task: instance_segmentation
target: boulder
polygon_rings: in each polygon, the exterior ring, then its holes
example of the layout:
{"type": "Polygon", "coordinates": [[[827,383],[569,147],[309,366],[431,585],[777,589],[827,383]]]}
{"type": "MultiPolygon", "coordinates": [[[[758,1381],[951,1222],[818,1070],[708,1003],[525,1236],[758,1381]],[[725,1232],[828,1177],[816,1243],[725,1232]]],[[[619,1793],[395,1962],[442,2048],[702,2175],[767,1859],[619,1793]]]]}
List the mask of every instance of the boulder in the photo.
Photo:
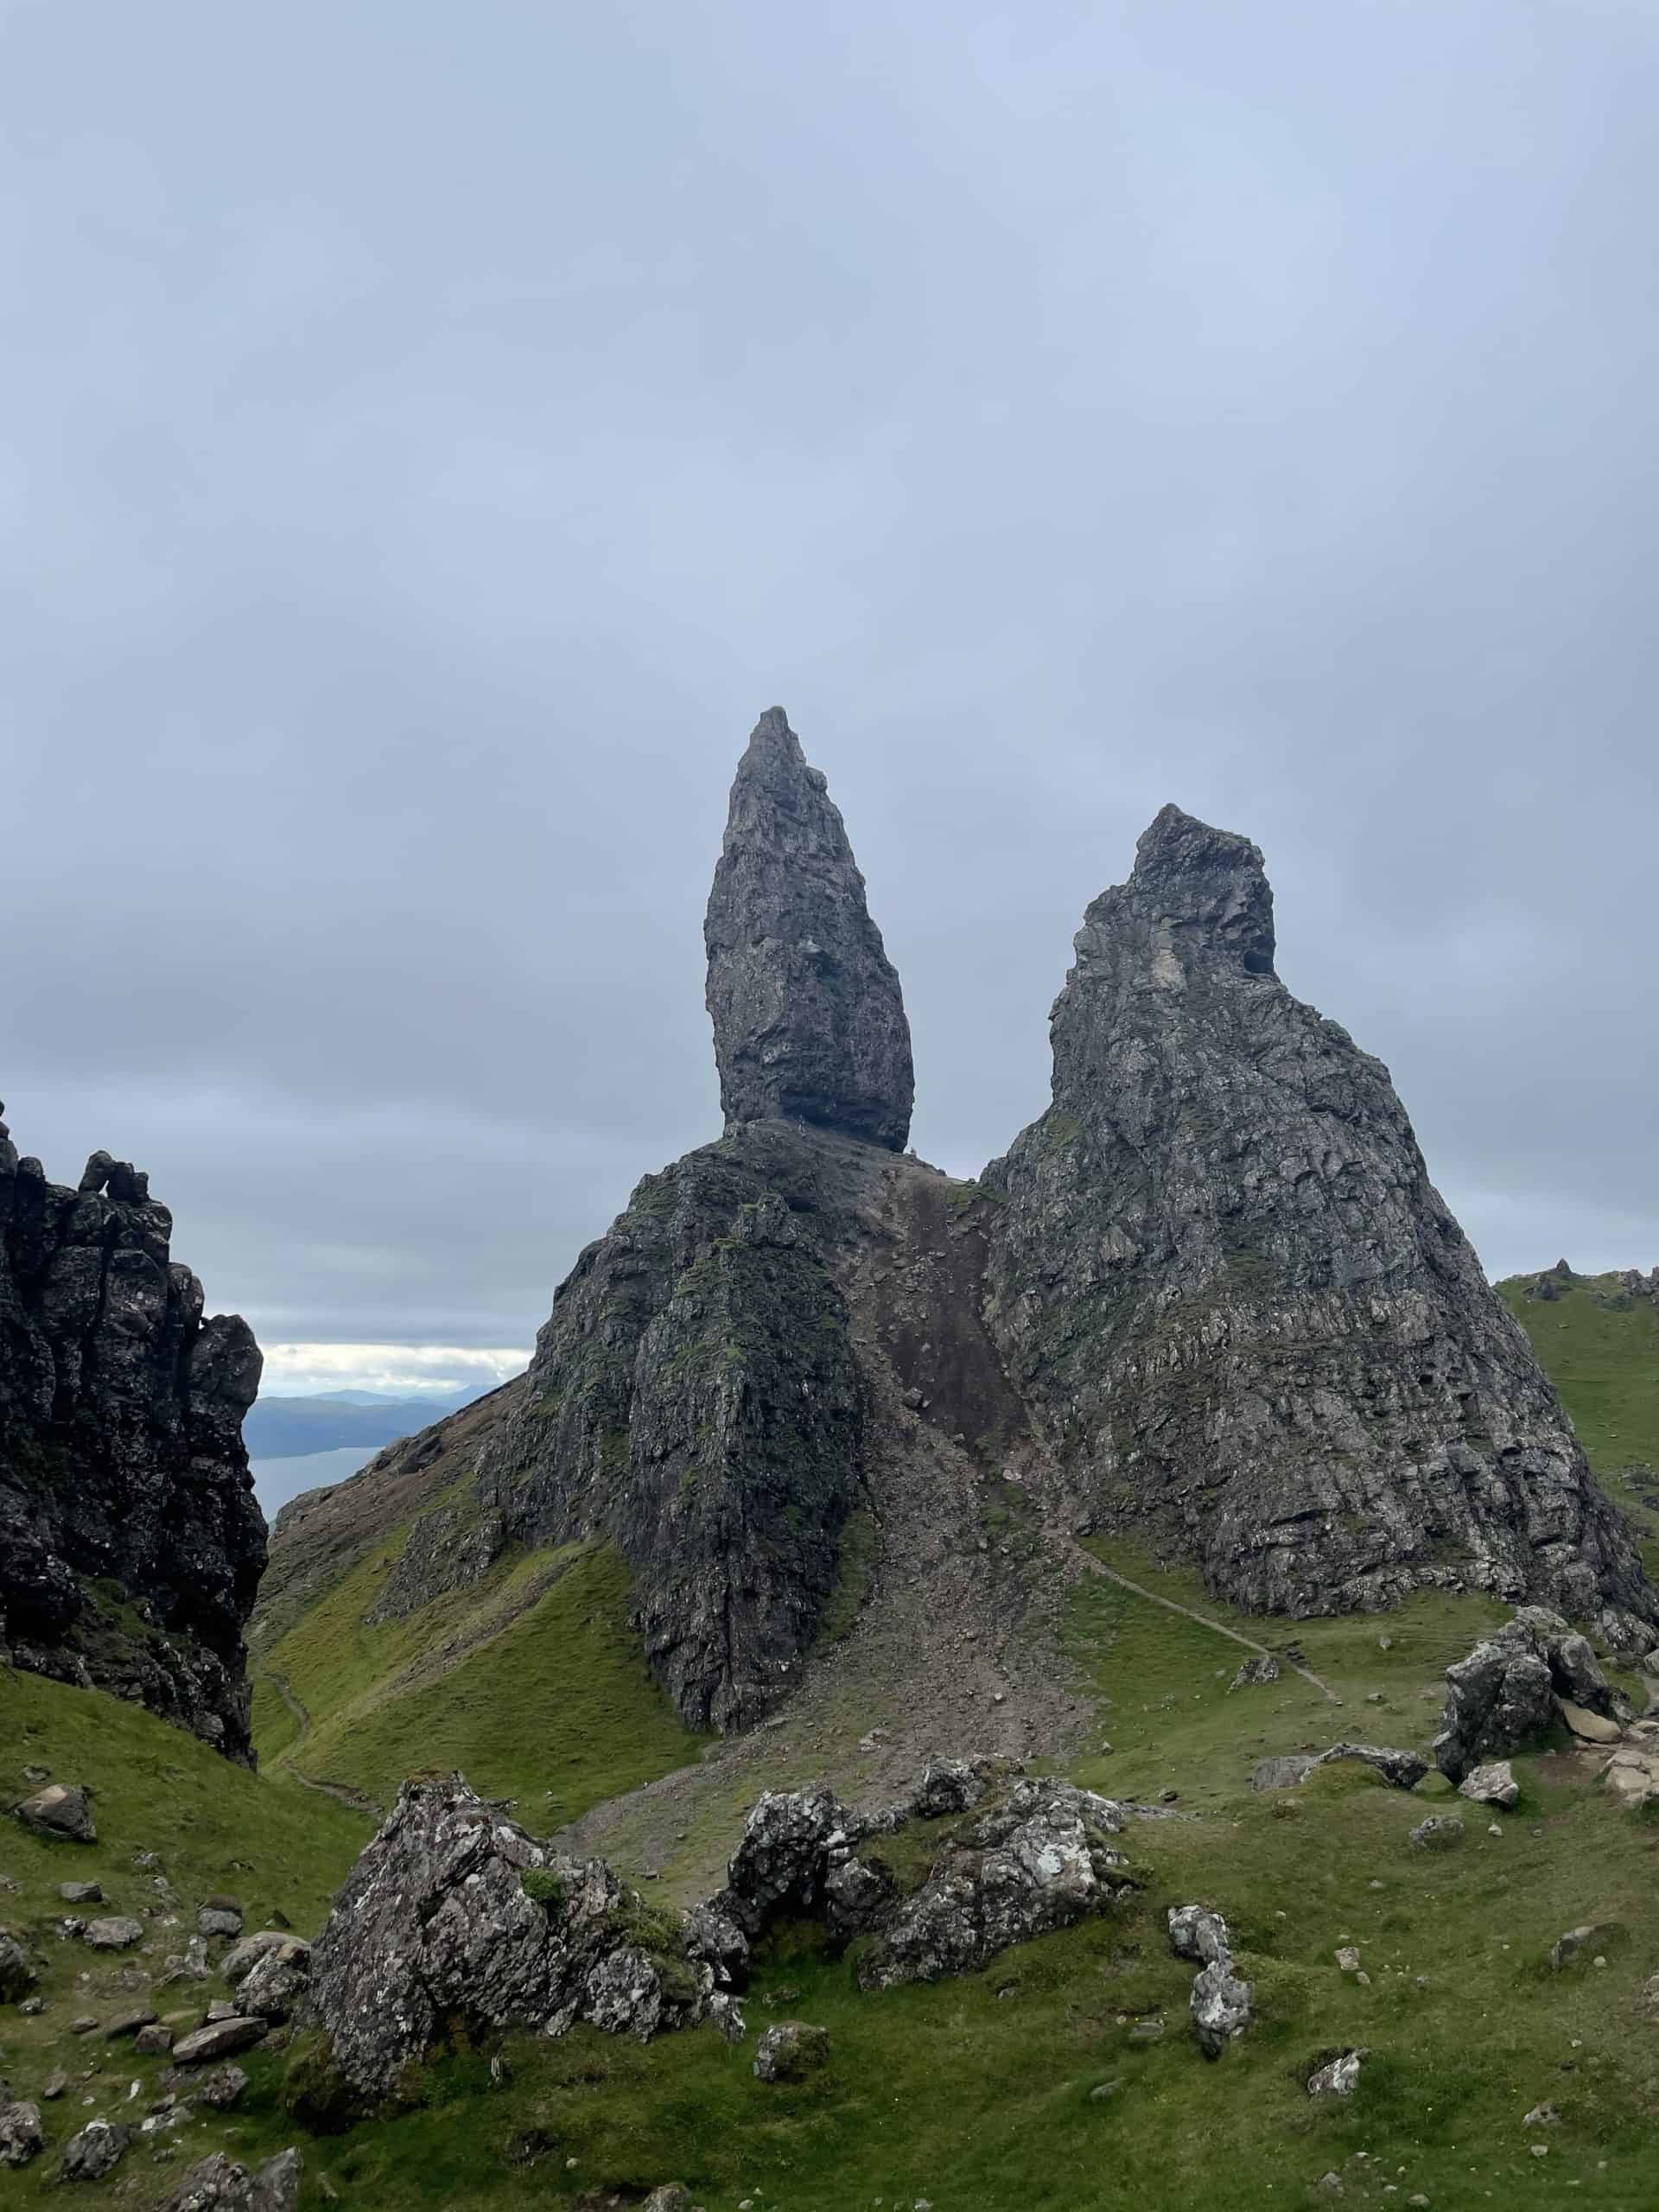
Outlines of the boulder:
{"type": "Polygon", "coordinates": [[[823,2028],[792,2019],[777,2023],[765,2031],[758,2044],[753,2067],[753,2075],[763,2082],[797,2083],[823,2067],[829,2057],[830,2038],[823,2028]]]}
{"type": "Polygon", "coordinates": [[[135,2048],[139,2056],[165,2056],[171,2052],[174,2038],[174,2029],[163,2024],[155,2023],[140,2029],[136,2038],[135,2048]]]}
{"type": "Polygon", "coordinates": [[[123,2124],[94,2118],[65,2145],[59,2176],[64,2182],[95,2182],[102,2179],[111,2172],[123,2157],[131,2140],[131,2131],[123,2124]]]}
{"type": "Polygon", "coordinates": [[[1263,1653],[1248,1659],[1239,1667],[1230,1686],[1230,1693],[1249,1687],[1271,1684],[1280,1679],[1281,1671],[1279,1661],[1270,1654],[1263,1653]]]}
{"type": "Polygon", "coordinates": [[[1319,1756],[1319,1765],[1351,1760],[1369,1764],[1392,1786],[1407,1790],[1414,1789],[1429,1770],[1428,1762],[1414,1752],[1392,1748],[1341,1742],[1319,1756]]]}
{"type": "Polygon", "coordinates": [[[157,2016],[153,2007],[143,2006],[122,2012],[105,2025],[103,2031],[106,2039],[114,2040],[135,2037],[156,2023],[157,2016]]]}
{"type": "Polygon", "coordinates": [[[197,1932],[206,1939],[235,1939],[241,1935],[243,1923],[241,1911],[210,1904],[202,1907],[197,1914],[197,1932]]]}
{"type": "Polygon", "coordinates": [[[249,2077],[243,2069],[232,2063],[213,2067],[193,2083],[193,2094],[198,2101],[217,2110],[227,2110],[238,2104],[247,2088],[249,2077]]]}
{"type": "Polygon", "coordinates": [[[1352,2095],[1357,2086],[1362,2061],[1367,2054],[1363,2050],[1350,2050],[1343,2052],[1311,2075],[1306,2084],[1308,2095],[1316,2099],[1331,2096],[1347,2097],[1352,2095]]]}
{"type": "Polygon", "coordinates": [[[112,1916],[95,1919],[86,1924],[80,1938],[90,1948],[103,1950],[117,1950],[129,1948],[141,1942],[145,1935],[144,1923],[131,1916],[112,1916]]]}
{"type": "Polygon", "coordinates": [[[97,1840],[97,1831],[85,1789],[55,1783],[39,1790],[16,1807],[16,1815],[27,1827],[47,1837],[90,1844],[97,1840]]]}
{"type": "Polygon", "coordinates": [[[212,2022],[175,2042],[171,2053],[175,2066],[189,2067],[227,2058],[252,2047],[264,2038],[270,2024],[264,2018],[237,2016],[212,2022]]]}
{"type": "Polygon", "coordinates": [[[926,1763],[912,1797],[911,1809],[919,1817],[931,1819],[957,1815],[970,1809],[985,1796],[986,1783],[974,1766],[962,1759],[935,1758],[926,1763]]]}
{"type": "Polygon", "coordinates": [[[1458,1848],[1464,1843],[1465,1836],[1465,1823],[1454,1815],[1432,1815],[1410,1831],[1408,1840],[1413,1848],[1433,1853],[1442,1853],[1458,1848]]]}
{"type": "Polygon", "coordinates": [[[465,2023],[475,2031],[513,2027],[557,2036],[580,2019],[642,2038],[702,2018],[715,1986],[713,1967],[694,1952],[683,1918],[647,1906],[600,1859],[580,1862],[553,1853],[454,1777],[409,1783],[343,1886],[311,1954],[310,1985],[301,2018],[329,2037],[333,2068],[346,2096],[369,2103],[386,2097],[406,2066],[423,2058],[446,2022],[465,2023]]]}
{"type": "Polygon", "coordinates": [[[1659,1756],[1653,1751],[1624,1746],[1616,1750],[1603,1769],[1599,1778],[1601,1784],[1624,1810],[1638,1811],[1659,1801],[1659,1756]]]}
{"type": "Polygon", "coordinates": [[[296,1940],[289,1932],[271,1928],[242,1937],[225,1955],[219,1963],[219,1971],[226,1982],[235,1986],[268,1951],[279,1949],[296,1940]]]}
{"type": "Polygon", "coordinates": [[[99,1904],[105,1901],[101,1885],[96,1881],[68,1881],[59,1885],[59,1896],[63,1902],[74,1906],[99,1904]]]}
{"type": "Polygon", "coordinates": [[[301,1939],[290,1937],[280,1946],[267,1949],[241,1979],[237,1990],[237,2007],[245,2016],[257,2016],[275,2024],[287,2020],[299,2008],[309,1982],[310,1946],[301,1939]]]}
{"type": "Polygon", "coordinates": [[[251,2171],[223,2152],[215,2152],[198,2161],[185,2172],[176,2190],[165,2200],[163,2212],[297,2212],[304,2163],[298,2149],[290,2147],[251,2171]]]}
{"type": "Polygon", "coordinates": [[[1113,1842],[1123,1825],[1122,1809],[1110,1801],[1057,1780],[1020,1781],[1005,1803],[984,1812],[944,1849],[919,1891],[895,1902],[891,1914],[858,1963],[858,1980],[864,1988],[880,1988],[975,1970],[1005,1948],[1100,1910],[1130,1892],[1128,1858],[1113,1842]]]}
{"type": "Polygon", "coordinates": [[[692,2200],[689,2191],[679,2183],[664,2183],[652,2190],[644,2202],[641,2212],[693,2212],[692,2200]]]}
{"type": "Polygon", "coordinates": [[[1613,1745],[1620,1740],[1623,1732],[1620,1723],[1610,1715],[1597,1713],[1559,1696],[1554,1700],[1557,1710],[1571,1733],[1583,1742],[1613,1745]]]}
{"type": "Polygon", "coordinates": [[[1552,1946],[1548,1954],[1548,1963],[1552,1968],[1558,1971],[1577,1961],[1592,1944],[1605,1937],[1607,1932],[1601,1923],[1584,1923],[1567,1931],[1552,1946]]]}
{"type": "Polygon", "coordinates": [[[1195,1904],[1167,1910],[1167,1930],[1171,1948],[1176,1957],[1203,1966],[1230,1955],[1230,1943],[1225,1921],[1220,1915],[1195,1904]]]}
{"type": "Polygon", "coordinates": [[[779,1915],[815,1916],[822,1903],[830,1874],[850,1858],[856,1840],[863,1832],[861,1823],[826,1788],[764,1793],[748,1814],[741,1840],[728,1865],[727,1888],[711,1904],[752,1940],[779,1915]]]}
{"type": "Polygon", "coordinates": [[[1214,2060],[1221,2056],[1230,2042],[1241,2036],[1251,2018],[1252,1987],[1235,1973],[1231,1957],[1224,1952],[1199,1970],[1190,1992],[1190,2012],[1194,2032],[1205,2057],[1214,2060]]]}
{"type": "Polygon", "coordinates": [[[1520,1791],[1509,1761],[1500,1760],[1483,1764],[1470,1770],[1459,1784],[1459,1794],[1471,1802],[1510,1808],[1517,1802],[1520,1791]]]}
{"type": "Polygon", "coordinates": [[[1436,1764],[1454,1783],[1459,1784],[1471,1768],[1541,1740],[1554,1720],[1559,1698],[1581,1713],[1611,1723],[1616,1738],[1618,1700],[1586,1641],[1559,1615],[1540,1606],[1522,1606],[1510,1620],[1446,1671],[1447,1696],[1433,1750],[1436,1764]]]}
{"type": "Polygon", "coordinates": [[[44,2147],[45,2133],[39,2107],[29,2101],[0,2101],[0,2164],[18,2168],[32,2161],[44,2147]]]}

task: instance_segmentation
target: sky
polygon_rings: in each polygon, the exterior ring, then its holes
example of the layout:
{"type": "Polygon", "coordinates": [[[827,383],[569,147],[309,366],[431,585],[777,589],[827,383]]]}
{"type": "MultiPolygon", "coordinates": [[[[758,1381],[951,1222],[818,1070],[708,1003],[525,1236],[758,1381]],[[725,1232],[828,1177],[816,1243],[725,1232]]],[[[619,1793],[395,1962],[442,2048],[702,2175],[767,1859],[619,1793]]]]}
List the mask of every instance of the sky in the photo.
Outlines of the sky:
{"type": "Polygon", "coordinates": [[[699,927],[734,764],[760,711],[781,702],[845,814],[913,1023],[920,1154],[971,1173],[1046,1103],[1046,1020],[1085,903],[1128,871],[1135,837],[1166,799],[1258,840],[1277,892],[1281,976],[1391,1065],[1433,1173],[1491,1271],[1659,1262],[1659,995],[1653,953],[1659,372],[1659,15],[1648,0],[856,1],[811,10],[753,0],[377,0],[229,9],[208,0],[0,0],[0,1090],[16,1141],[67,1180],[99,1145],[146,1167],[214,1309],[242,1310],[272,1351],[271,1388],[482,1386],[523,1358],[558,1281],[641,1176],[719,1132],[699,927]]]}

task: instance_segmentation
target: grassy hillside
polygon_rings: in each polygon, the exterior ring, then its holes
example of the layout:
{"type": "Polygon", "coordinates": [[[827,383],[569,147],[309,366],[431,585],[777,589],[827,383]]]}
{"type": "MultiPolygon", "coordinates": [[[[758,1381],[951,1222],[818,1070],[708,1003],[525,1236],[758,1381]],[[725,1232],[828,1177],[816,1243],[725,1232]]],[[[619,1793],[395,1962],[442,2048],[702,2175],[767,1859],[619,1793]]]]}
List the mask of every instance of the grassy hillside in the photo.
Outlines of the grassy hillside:
{"type": "MultiPolygon", "coordinates": [[[[977,1976],[871,1996],[811,1936],[784,1935],[762,1964],[744,2048],[704,2028],[644,2047],[582,2031],[561,2042],[505,2037],[500,2080],[488,2068],[495,2044],[458,2050],[431,2068],[416,2110],[306,2145],[308,2204],[337,2199],[399,2212],[633,2203],[660,2181],[683,2179],[709,2212],[823,2212],[928,2202],[940,2212],[1234,2212],[1330,2201],[1319,2177],[1339,2173],[1343,2201],[1476,2212],[1497,2201],[1649,2209],[1659,2194],[1650,2116],[1659,2101],[1659,2025],[1644,2019],[1640,1985],[1659,1966],[1658,1828],[1618,1815],[1560,1745],[1517,1761],[1523,1800],[1496,1821],[1468,1806],[1463,1850],[1430,1858],[1409,1848],[1406,1831],[1450,1794],[1437,1777],[1405,1796],[1363,1771],[1333,1771],[1289,1796],[1255,1794],[1247,1774],[1261,1751],[1354,1736],[1421,1744],[1436,1723],[1439,1669],[1492,1615],[1483,1601],[1423,1599],[1400,1614],[1356,1621],[1248,1624],[1280,1651],[1294,1643],[1341,1706],[1299,1677],[1233,1692],[1241,1651],[1211,1628],[1112,1584],[1084,1580],[1071,1593],[1071,1638],[1097,1697],[1096,1749],[1076,1772],[1125,1796],[1173,1788],[1189,1820],[1133,1824],[1126,1840],[1149,1885],[1132,1910],[1007,1954],[977,1976]],[[1164,1909],[1197,1897],[1224,1911],[1256,1994],[1257,2022],[1217,2064],[1204,2062],[1185,2028],[1190,1971],[1168,1955],[1164,1909]],[[821,2023],[833,2039],[830,2069],[805,2088],[772,2088],[752,2076],[753,2032],[784,2014],[821,2023]],[[1370,2051],[1351,2103],[1314,2104],[1302,2085],[1314,2063],[1351,2044],[1370,2051]],[[1552,1974],[1545,1954],[1567,1927],[1605,1923],[1580,1967],[1552,1974]],[[1353,1942],[1369,1983],[1338,1969],[1335,1950],[1353,1942]],[[1525,2113],[1548,2101],[1560,2122],[1528,2132],[1525,2113]]],[[[10,1771],[30,1758],[98,1783],[105,1839],[92,1853],[13,1837],[4,1863],[25,1879],[9,1910],[41,1937],[53,2005],[42,2021],[4,2020],[5,2069],[26,2093],[50,2063],[98,2068],[84,2091],[105,2112],[156,2092],[161,2063],[64,2039],[60,2022],[92,1999],[73,1977],[85,1955],[44,1936],[55,1881],[93,1864],[118,1904],[135,1902],[132,1847],[156,1847],[187,1897],[230,1886],[261,1916],[276,1902],[308,1933],[363,1828],[348,1813],[277,1781],[232,1773],[193,1741],[97,1696],[10,1678],[0,1752],[10,1771]]],[[[264,2156],[296,2136],[281,2105],[281,2053],[251,2054],[246,2108],[188,2132],[179,2160],[217,2142],[264,2156]]],[[[1204,1608],[1198,1591],[1119,1553],[1110,1561],[1160,1595],[1204,1608]]],[[[116,2177],[130,2202],[147,2203],[168,2177],[135,2151],[116,2177]]],[[[69,2100],[46,2111],[58,2142],[88,2111],[69,2100]]],[[[15,2181],[19,2202],[49,2186],[50,2155],[15,2181]]]]}
{"type": "Polygon", "coordinates": [[[1561,1295],[1544,1300],[1529,1294],[1535,1277],[1515,1277],[1497,1285],[1500,1295],[1527,1332],[1541,1363],[1563,1400],[1592,1465],[1608,1491],[1633,1517],[1644,1535],[1643,1552],[1649,1575],[1659,1580],[1659,1308],[1648,1298],[1630,1295],[1615,1274],[1574,1276],[1561,1284],[1561,1295]]]}
{"type": "Polygon", "coordinates": [[[365,1620],[397,1557],[396,1541],[354,1569],[264,1656],[256,1736],[273,1775],[292,1770],[348,1786],[385,1806],[409,1772],[458,1765],[482,1793],[516,1799],[525,1819],[551,1828],[699,1755],[702,1741],[684,1728],[647,1672],[629,1622],[627,1573],[614,1551],[573,1547],[506,1560],[475,1588],[440,1597],[403,1619],[370,1626],[365,1620]],[[309,1718],[302,1733],[296,1707],[309,1718]]]}

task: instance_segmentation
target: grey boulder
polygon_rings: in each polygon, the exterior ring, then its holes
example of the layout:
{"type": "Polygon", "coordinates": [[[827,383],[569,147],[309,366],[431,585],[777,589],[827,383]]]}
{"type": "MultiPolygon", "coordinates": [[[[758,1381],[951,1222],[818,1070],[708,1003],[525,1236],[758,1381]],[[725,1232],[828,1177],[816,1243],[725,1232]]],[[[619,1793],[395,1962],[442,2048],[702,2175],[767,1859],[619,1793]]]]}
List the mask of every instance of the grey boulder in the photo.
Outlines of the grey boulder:
{"type": "Polygon", "coordinates": [[[1490,1804],[1507,1808],[1517,1802],[1521,1791],[1507,1759],[1485,1763],[1470,1770],[1459,1784],[1459,1794],[1472,1802],[1490,1804]]]}
{"type": "Polygon", "coordinates": [[[1224,1952],[1200,1970],[1191,1986],[1189,2006],[1192,2023],[1201,2050],[1209,2059],[1218,2059],[1229,2044],[1243,2034],[1251,2018],[1252,1987],[1235,1973],[1230,1955],[1224,1952]]]}
{"type": "Polygon", "coordinates": [[[142,1941],[145,1932],[144,1924],[137,1919],[123,1916],[111,1916],[92,1920],[86,1925],[80,1940],[94,1949],[113,1950],[130,1948],[142,1941]]]}
{"type": "Polygon", "coordinates": [[[171,2055],[176,2066],[185,2067],[209,2063],[233,2056],[252,2047],[265,2037],[269,2024],[264,2018],[234,2016],[212,2022],[176,2041],[171,2055]]]}
{"type": "Polygon", "coordinates": [[[1518,1607],[1513,1618],[1446,1671],[1447,1697],[1433,1749],[1436,1765],[1458,1784],[1474,1767],[1525,1747],[1544,1737],[1555,1719],[1558,1700],[1611,1724],[1619,1719],[1619,1702],[1586,1639],[1560,1615],[1539,1605],[1518,1607]]]}
{"type": "Polygon", "coordinates": [[[74,1786],[54,1783],[36,1792],[16,1808],[17,1817],[36,1833],[56,1839],[90,1843],[97,1840],[97,1831],[85,1790],[74,1786]]]}
{"type": "Polygon", "coordinates": [[[114,2169],[132,2141],[130,2129],[123,2124],[94,2118],[65,2145],[59,2176],[65,2182],[94,2182],[102,2179],[114,2169]]]}
{"type": "Polygon", "coordinates": [[[30,2162],[44,2147],[45,2137],[41,2116],[38,2106],[30,2101],[18,2101],[0,2103],[0,2164],[18,2168],[30,2162]]]}

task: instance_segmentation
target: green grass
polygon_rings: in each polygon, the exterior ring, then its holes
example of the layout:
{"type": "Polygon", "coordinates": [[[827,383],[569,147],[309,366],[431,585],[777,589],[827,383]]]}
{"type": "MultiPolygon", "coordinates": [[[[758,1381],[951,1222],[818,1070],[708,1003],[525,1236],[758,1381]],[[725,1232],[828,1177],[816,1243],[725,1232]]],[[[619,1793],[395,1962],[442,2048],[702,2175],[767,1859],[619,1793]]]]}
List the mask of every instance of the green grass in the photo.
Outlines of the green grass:
{"type": "Polygon", "coordinates": [[[256,1734],[276,1773],[290,1767],[311,1777],[345,1783],[385,1806],[409,1773],[458,1767],[484,1795],[515,1798],[528,1824],[543,1832],[697,1757],[702,1740],[684,1728],[646,1669],[630,1621],[626,1568],[614,1550],[577,1548],[517,1556],[470,1591],[446,1593],[403,1619],[370,1625],[364,1621],[397,1556],[395,1539],[362,1561],[272,1649],[263,1663],[284,1676],[313,1722],[304,1737],[280,1698],[262,1697],[258,1721],[277,1723],[275,1738],[256,1734]],[[410,1683],[405,1670],[446,1646],[469,1646],[450,1665],[410,1683]]]}
{"type": "Polygon", "coordinates": [[[1526,1295],[1527,1277],[1500,1282],[1497,1291],[1528,1334],[1540,1361],[1563,1400],[1588,1459],[1606,1491],[1637,1522],[1648,1575],[1659,1581],[1659,1487],[1631,1478],[1636,1470],[1659,1470],[1659,1310],[1646,1298],[1636,1298],[1622,1310],[1601,1302],[1623,1294],[1616,1275],[1578,1278],[1557,1300],[1540,1300],[1526,1295]]]}
{"type": "Polygon", "coordinates": [[[1624,1310],[1611,1310],[1597,1301],[1620,1290],[1616,1277],[1580,1278],[1559,1300],[1545,1301],[1526,1296],[1523,1278],[1499,1284],[1500,1294],[1526,1331],[1546,1371],[1560,1393],[1593,1467],[1606,1471],[1639,1460],[1659,1469],[1659,1310],[1646,1298],[1637,1298],[1624,1310]]]}

